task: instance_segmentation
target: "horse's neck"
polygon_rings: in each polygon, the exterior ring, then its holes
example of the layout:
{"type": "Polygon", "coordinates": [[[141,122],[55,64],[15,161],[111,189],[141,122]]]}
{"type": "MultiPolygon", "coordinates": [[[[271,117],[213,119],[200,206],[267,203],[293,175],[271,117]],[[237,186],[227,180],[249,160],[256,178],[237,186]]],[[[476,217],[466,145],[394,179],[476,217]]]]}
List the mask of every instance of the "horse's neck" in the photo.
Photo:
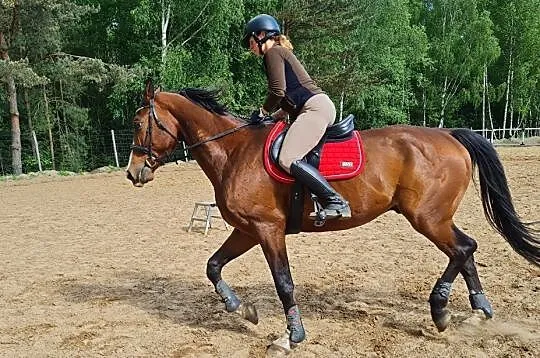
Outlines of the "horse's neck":
{"type": "MultiPolygon", "coordinates": [[[[178,120],[185,132],[185,138],[187,146],[195,144],[240,125],[240,123],[231,117],[217,115],[206,110],[181,96],[181,103],[173,109],[173,113],[178,120]]],[[[222,181],[224,168],[233,150],[231,143],[230,138],[226,137],[207,142],[193,149],[191,153],[203,170],[207,176],[214,185],[222,181]]]]}

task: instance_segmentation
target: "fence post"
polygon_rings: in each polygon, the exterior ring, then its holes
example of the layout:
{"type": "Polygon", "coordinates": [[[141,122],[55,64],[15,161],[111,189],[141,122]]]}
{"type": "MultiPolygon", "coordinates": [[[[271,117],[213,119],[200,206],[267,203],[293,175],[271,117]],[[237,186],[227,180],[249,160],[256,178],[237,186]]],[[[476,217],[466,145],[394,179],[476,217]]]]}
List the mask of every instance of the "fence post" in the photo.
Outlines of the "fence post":
{"type": "Polygon", "coordinates": [[[112,141],[116,164],[117,167],[121,167],[119,165],[118,155],[116,145],[114,130],[111,130],[112,141]]]}
{"type": "Polygon", "coordinates": [[[39,172],[42,172],[42,166],[41,162],[39,149],[38,142],[37,140],[35,131],[33,129],[32,133],[32,137],[35,145],[37,158],[38,164],[39,172]]]}
{"type": "Polygon", "coordinates": [[[186,149],[186,144],[183,140],[181,143],[181,145],[183,149],[184,158],[184,162],[188,162],[188,151],[186,149]]]}

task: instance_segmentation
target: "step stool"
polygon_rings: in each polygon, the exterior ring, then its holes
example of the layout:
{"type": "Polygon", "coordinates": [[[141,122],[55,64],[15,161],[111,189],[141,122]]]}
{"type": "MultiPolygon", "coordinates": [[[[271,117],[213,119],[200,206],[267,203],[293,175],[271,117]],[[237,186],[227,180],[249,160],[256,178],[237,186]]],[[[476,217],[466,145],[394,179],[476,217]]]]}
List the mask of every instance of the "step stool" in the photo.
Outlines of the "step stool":
{"type": "Polygon", "coordinates": [[[223,219],[220,214],[215,202],[206,201],[202,202],[196,202],[190,221],[187,232],[191,232],[191,230],[195,221],[200,221],[205,222],[205,228],[204,235],[207,235],[208,231],[212,226],[212,219],[214,218],[221,219],[225,226],[226,230],[229,230],[229,226],[223,219]]]}

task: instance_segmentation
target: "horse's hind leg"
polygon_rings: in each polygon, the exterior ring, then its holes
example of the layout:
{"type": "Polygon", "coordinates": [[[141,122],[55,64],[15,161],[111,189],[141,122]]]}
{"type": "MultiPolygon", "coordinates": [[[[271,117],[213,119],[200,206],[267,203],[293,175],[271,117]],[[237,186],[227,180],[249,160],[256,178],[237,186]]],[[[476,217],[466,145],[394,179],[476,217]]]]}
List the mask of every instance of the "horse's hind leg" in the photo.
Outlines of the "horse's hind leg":
{"type": "Polygon", "coordinates": [[[212,256],[208,261],[207,266],[207,276],[213,284],[217,293],[221,296],[225,304],[227,312],[238,312],[244,318],[255,324],[258,324],[258,316],[254,305],[246,302],[242,303],[238,298],[235,293],[222,278],[221,273],[223,267],[229,262],[240,256],[257,244],[254,239],[242,233],[238,229],[234,229],[232,233],[223,244],[212,256]]]}
{"type": "MultiPolygon", "coordinates": [[[[493,314],[493,311],[490,303],[483,292],[482,286],[479,278],[474,260],[474,256],[472,254],[466,261],[461,272],[462,275],[466,283],[469,293],[469,299],[471,306],[473,310],[482,310],[487,318],[492,318],[493,314]]],[[[456,228],[454,229],[457,235],[463,235],[467,236],[456,228]]]]}
{"type": "Polygon", "coordinates": [[[432,318],[436,326],[439,331],[444,331],[447,327],[450,321],[450,314],[446,308],[448,303],[452,285],[455,279],[460,272],[464,273],[467,283],[477,288],[480,287],[478,278],[475,274],[477,270],[471,271],[471,265],[467,262],[472,256],[477,247],[476,241],[459,231],[453,224],[451,220],[437,223],[430,219],[416,217],[410,220],[414,228],[424,235],[430,240],[449,257],[449,262],[445,270],[442,275],[437,281],[430,295],[429,300],[432,318]]]}

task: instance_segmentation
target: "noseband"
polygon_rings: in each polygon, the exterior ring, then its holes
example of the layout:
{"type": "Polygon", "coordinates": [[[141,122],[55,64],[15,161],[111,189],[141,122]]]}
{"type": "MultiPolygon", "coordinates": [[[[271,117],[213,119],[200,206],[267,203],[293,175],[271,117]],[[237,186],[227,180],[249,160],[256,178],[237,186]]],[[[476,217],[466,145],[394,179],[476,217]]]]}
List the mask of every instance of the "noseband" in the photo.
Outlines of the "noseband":
{"type": "MultiPolygon", "coordinates": [[[[147,146],[134,144],[130,147],[132,151],[142,153],[147,155],[147,159],[145,161],[145,165],[153,171],[159,166],[164,164],[171,159],[171,157],[175,150],[177,144],[186,140],[179,140],[177,136],[172,133],[159,119],[155,110],[155,105],[154,98],[149,100],[149,105],[140,108],[139,110],[146,108],[149,108],[148,125],[144,142],[148,141],[147,146]],[[167,152],[160,156],[155,153],[152,148],[152,130],[154,121],[159,129],[165,132],[175,140],[175,145],[170,153],[167,152]]],[[[246,123],[239,126],[227,130],[188,146],[183,149],[186,150],[190,150],[208,142],[224,137],[237,131],[247,126],[251,125],[251,123],[246,123]]]]}

